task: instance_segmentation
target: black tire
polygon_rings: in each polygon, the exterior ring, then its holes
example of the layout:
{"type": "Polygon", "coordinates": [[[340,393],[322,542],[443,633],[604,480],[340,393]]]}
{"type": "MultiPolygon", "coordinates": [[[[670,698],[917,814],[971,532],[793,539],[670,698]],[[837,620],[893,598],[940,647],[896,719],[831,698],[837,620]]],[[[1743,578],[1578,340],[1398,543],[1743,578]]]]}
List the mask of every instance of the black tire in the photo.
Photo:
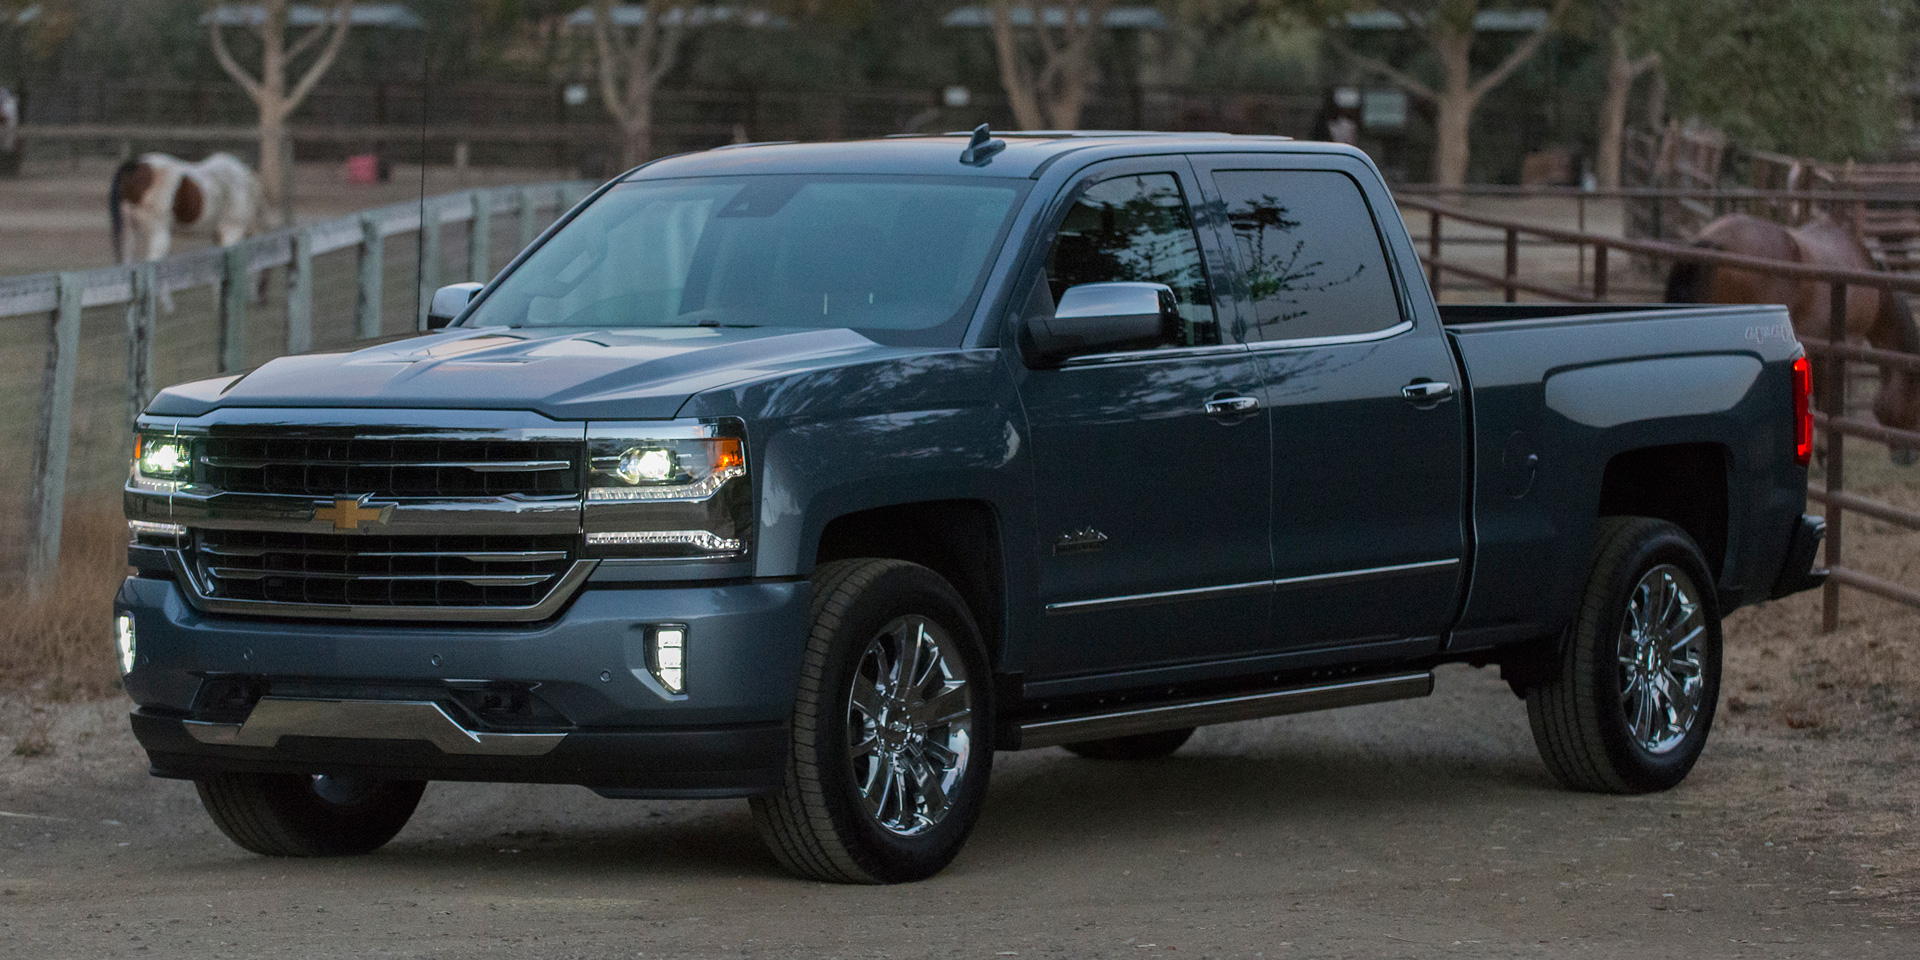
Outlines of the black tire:
{"type": "Polygon", "coordinates": [[[1186,743],[1195,732],[1195,728],[1177,729],[1073,743],[1063,745],[1064,749],[1084,758],[1114,761],[1135,761],[1161,758],[1173,753],[1186,743]]]}
{"type": "Polygon", "coordinates": [[[991,676],[980,633],[962,598],[947,581],[925,567],[896,560],[860,559],[824,563],[813,575],[812,628],[806,648],[792,722],[791,743],[784,784],[778,792],[751,800],[753,816],[767,845],[786,870],[805,878],[842,883],[898,883],[923,879],[940,871],[956,856],[977,821],[985,798],[992,760],[993,702],[991,676]],[[877,769],[885,749],[877,748],[860,761],[849,754],[856,723],[877,744],[881,727],[853,717],[855,682],[894,624],[919,617],[952,642],[941,649],[942,663],[953,658],[967,688],[970,712],[965,719],[926,730],[925,740],[940,739],[943,752],[956,730],[966,732],[964,757],[948,753],[954,778],[942,813],[908,836],[881,826],[887,811],[869,812],[855,768],[877,769]]]}
{"type": "MultiPolygon", "coordinates": [[[[1573,789],[1624,794],[1662,791],[1681,783],[1696,762],[1710,733],[1720,688],[1722,633],[1712,576],[1697,546],[1682,529],[1666,521],[1635,517],[1606,517],[1599,522],[1590,575],[1574,619],[1564,639],[1550,680],[1529,687],[1526,694],[1530,723],[1538,749],[1556,780],[1573,789]],[[1691,588],[1699,619],[1682,622],[1669,636],[1683,633],[1694,637],[1685,674],[1698,676],[1697,702],[1685,727],[1675,721],[1678,708],[1646,711],[1648,733],[1637,733],[1625,699],[1633,687],[1634,657],[1621,658],[1633,634],[1629,605],[1644,577],[1651,583],[1675,570],[1685,575],[1672,581],[1691,588]],[[1643,738],[1658,733],[1667,739],[1653,750],[1643,738]]],[[[1678,646],[1650,641],[1643,649],[1678,646]]]]}
{"type": "Polygon", "coordinates": [[[200,778],[195,782],[203,806],[223,833],[242,848],[265,856],[308,857],[357,855],[372,852],[390,841],[407,823],[424,792],[425,781],[383,780],[267,774],[229,773],[200,778]]]}

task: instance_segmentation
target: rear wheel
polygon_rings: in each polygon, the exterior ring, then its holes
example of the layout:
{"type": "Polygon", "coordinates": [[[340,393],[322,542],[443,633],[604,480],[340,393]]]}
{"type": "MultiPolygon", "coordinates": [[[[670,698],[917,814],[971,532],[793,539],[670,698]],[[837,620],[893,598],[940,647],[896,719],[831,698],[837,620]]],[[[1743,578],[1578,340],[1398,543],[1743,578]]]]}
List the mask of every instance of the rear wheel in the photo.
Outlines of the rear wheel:
{"type": "Polygon", "coordinates": [[[424,792],[425,782],[352,777],[230,773],[201,778],[195,782],[203,806],[223,833],[243,848],[262,855],[302,857],[354,855],[372,852],[390,841],[406,825],[424,792]]]}
{"type": "Polygon", "coordinates": [[[938,872],[958,854],[983,805],[991,763],[991,694],[983,643],[961,597],[944,579],[925,567],[894,560],[846,560],[823,565],[813,577],[813,627],[804,659],[785,783],[777,793],[752,800],[753,815],[769,847],[786,868],[803,877],[832,882],[889,883],[919,880],[938,872]]]}
{"type": "Polygon", "coordinates": [[[1589,581],[1551,679],[1527,689],[1526,699],[1535,742],[1554,777],[1573,789],[1633,794],[1669,789],[1683,780],[1704,748],[1715,713],[1720,685],[1722,634],[1711,574],[1695,543],[1676,525],[1648,518],[1612,517],[1600,521],[1589,581]]]}
{"type": "Polygon", "coordinates": [[[1195,731],[1195,727],[1072,743],[1063,745],[1066,750],[1085,758],[1100,760],[1129,761],[1153,759],[1170,755],[1186,743],[1195,731]]]}

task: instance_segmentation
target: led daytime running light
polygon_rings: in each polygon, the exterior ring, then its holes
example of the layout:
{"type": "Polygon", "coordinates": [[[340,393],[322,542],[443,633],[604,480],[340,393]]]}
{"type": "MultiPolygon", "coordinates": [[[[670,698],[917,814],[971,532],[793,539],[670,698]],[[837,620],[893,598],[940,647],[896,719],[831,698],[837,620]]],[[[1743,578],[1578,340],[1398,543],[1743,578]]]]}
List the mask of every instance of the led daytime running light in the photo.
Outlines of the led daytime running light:
{"type": "Polygon", "coordinates": [[[744,545],[742,540],[725,538],[703,530],[684,530],[680,531],[634,531],[589,533],[586,540],[590,546],[627,546],[676,545],[691,546],[717,553],[730,553],[742,551],[744,545]]]}
{"type": "Polygon", "coordinates": [[[713,496],[728,482],[745,475],[745,466],[730,466],[702,480],[693,483],[670,486],[606,487],[591,487],[587,495],[589,500],[606,501],[666,501],[679,500],[694,501],[703,500],[713,496]]]}

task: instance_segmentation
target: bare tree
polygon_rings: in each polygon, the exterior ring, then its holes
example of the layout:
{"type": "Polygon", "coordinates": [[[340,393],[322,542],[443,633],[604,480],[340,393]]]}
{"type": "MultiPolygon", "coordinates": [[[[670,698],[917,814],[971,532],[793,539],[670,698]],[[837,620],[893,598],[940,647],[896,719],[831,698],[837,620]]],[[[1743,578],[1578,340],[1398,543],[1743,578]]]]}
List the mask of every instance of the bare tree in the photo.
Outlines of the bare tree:
{"type": "Polygon", "coordinates": [[[291,181],[292,146],[287,134],[287,121],[336,61],[350,29],[355,0],[335,0],[325,5],[326,15],[322,23],[309,27],[289,45],[290,7],[288,0],[265,0],[257,5],[262,15],[252,27],[262,45],[259,75],[251,74],[237,61],[228,48],[221,20],[216,16],[206,17],[213,51],[222,69],[234,80],[257,106],[259,135],[259,171],[267,208],[281,210],[283,218],[290,214],[292,202],[287,189],[291,181]],[[319,52],[294,82],[296,60],[317,47],[319,52]]]}
{"type": "Polygon", "coordinates": [[[1008,96],[1017,124],[1024,129],[1076,129],[1096,72],[1094,54],[1113,0],[1059,0],[1047,5],[995,0],[989,5],[990,30],[996,52],[1002,85],[1008,96]],[[1015,24],[1017,8],[1030,18],[1026,24],[1015,24]],[[1049,10],[1061,13],[1060,23],[1048,23],[1049,10]]]}
{"type": "MultiPolygon", "coordinates": [[[[1659,51],[1649,49],[1633,27],[1646,5],[1645,0],[1599,0],[1596,4],[1600,30],[1605,30],[1609,52],[1606,89],[1599,118],[1595,168],[1596,183],[1603,189],[1617,189],[1622,184],[1622,157],[1627,115],[1633,86],[1641,76],[1660,67],[1659,51]]],[[[1649,113],[1657,112],[1649,100],[1649,113]]]]}
{"type": "Polygon", "coordinates": [[[676,66],[688,24],[695,12],[691,4],[669,0],[643,0],[640,22],[629,29],[616,22],[614,0],[594,0],[592,30],[602,102],[621,131],[623,165],[632,166],[651,158],[655,93],[662,79],[676,66]]]}
{"type": "Polygon", "coordinates": [[[1433,160],[1434,181],[1445,188],[1464,185],[1470,154],[1470,129],[1475,110],[1484,97],[1507,80],[1537,53],[1568,7],[1571,0],[1555,0],[1541,25],[1534,29],[1490,71],[1476,78],[1470,57],[1479,32],[1476,21],[1483,0],[1379,0],[1371,6],[1395,13],[1411,28],[1420,33],[1438,61],[1440,84],[1433,85],[1384,60],[1355,50],[1337,28],[1329,33],[1330,45],[1364,70],[1380,75],[1434,109],[1436,138],[1433,160]]]}

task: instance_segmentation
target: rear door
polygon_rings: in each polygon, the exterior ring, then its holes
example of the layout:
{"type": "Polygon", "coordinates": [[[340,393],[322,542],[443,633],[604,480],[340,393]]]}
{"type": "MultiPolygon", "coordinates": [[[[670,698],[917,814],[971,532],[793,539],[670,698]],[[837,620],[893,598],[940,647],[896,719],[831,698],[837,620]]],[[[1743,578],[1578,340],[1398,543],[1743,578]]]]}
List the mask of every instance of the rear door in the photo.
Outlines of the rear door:
{"type": "Polygon", "coordinates": [[[1270,647],[1279,651],[1398,640],[1406,650],[1436,645],[1455,614],[1466,546],[1463,384],[1436,318],[1416,318],[1396,270],[1396,254],[1375,219],[1397,216],[1375,174],[1356,158],[1333,155],[1198,155],[1192,158],[1229,255],[1241,330],[1264,381],[1263,406],[1269,412],[1274,490],[1271,506],[1275,587],[1270,647]]]}
{"type": "Polygon", "coordinates": [[[1031,294],[1019,315],[1050,310],[1062,292],[1079,284],[1118,281],[1162,282],[1173,289],[1183,322],[1160,342],[1129,350],[1070,359],[1056,368],[1019,369],[1019,389],[1034,449],[1042,621],[1028,672],[1037,677],[1081,676],[1228,656],[1266,645],[1269,629],[1269,439],[1264,415],[1255,404],[1262,383],[1246,348],[1223,334],[1214,281],[1223,268],[1221,253],[1195,229],[1190,205],[1198,189],[1186,159],[1176,156],[1117,161],[1094,166],[1070,185],[1053,217],[1043,263],[1030,266],[1031,294]]]}

